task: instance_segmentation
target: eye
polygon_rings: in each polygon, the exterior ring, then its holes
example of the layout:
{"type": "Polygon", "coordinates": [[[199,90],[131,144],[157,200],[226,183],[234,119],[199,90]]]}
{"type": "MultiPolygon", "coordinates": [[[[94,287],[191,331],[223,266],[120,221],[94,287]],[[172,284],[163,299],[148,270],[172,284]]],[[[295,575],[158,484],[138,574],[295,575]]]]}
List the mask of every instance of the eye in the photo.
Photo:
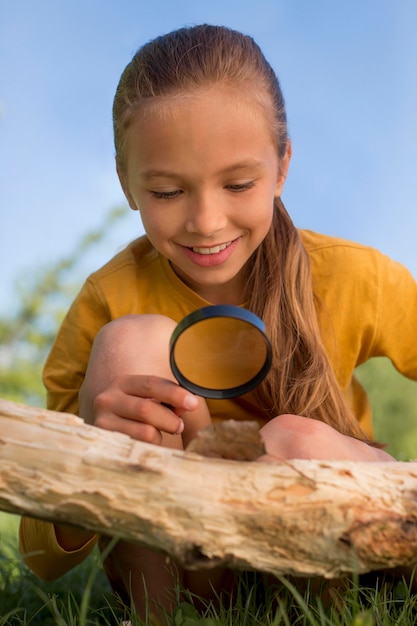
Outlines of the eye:
{"type": "Polygon", "coordinates": [[[250,189],[255,185],[255,181],[247,181],[249,182],[242,183],[230,184],[226,186],[226,190],[227,189],[235,193],[237,193],[245,191],[250,189]]]}
{"type": "Polygon", "coordinates": [[[159,199],[165,199],[167,200],[175,198],[182,194],[182,191],[178,189],[174,190],[168,191],[163,191],[151,190],[150,192],[154,198],[159,199]]]}

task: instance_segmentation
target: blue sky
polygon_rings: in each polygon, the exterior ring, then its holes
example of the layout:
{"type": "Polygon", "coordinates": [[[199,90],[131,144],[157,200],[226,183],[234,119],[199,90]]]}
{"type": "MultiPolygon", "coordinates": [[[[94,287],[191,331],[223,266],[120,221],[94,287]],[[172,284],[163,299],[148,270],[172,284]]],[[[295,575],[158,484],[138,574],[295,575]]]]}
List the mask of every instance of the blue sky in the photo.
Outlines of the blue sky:
{"type": "MultiPolygon", "coordinates": [[[[285,95],[294,156],[283,197],[296,225],[370,244],[407,265],[417,278],[417,22],[416,0],[352,0],[343,3],[332,0],[205,0],[148,0],[2,0],[0,11],[0,260],[2,271],[0,286],[0,314],[14,308],[16,279],[69,253],[83,234],[99,225],[108,210],[124,201],[114,169],[111,117],[112,98],[121,72],[139,46],[155,36],[184,25],[206,22],[231,26],[254,37],[277,72],[285,95]]],[[[137,214],[126,210],[126,217],[91,258],[86,272],[102,264],[127,242],[143,232],[137,214]]]]}

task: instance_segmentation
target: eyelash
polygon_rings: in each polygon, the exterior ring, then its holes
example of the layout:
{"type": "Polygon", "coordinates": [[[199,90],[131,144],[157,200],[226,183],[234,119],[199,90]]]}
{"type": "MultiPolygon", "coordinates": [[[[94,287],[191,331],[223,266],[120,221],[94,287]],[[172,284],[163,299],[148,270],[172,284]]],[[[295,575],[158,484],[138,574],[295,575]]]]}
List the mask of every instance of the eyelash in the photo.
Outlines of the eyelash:
{"type": "Polygon", "coordinates": [[[173,199],[179,196],[182,192],[181,190],[167,191],[153,191],[152,189],[151,193],[154,198],[159,199],[167,199],[165,200],[173,199]]]}
{"type": "Polygon", "coordinates": [[[251,189],[255,184],[254,180],[249,182],[240,184],[230,185],[229,184],[226,188],[235,193],[239,193],[251,189]]]}
{"type": "MultiPolygon", "coordinates": [[[[178,190],[168,191],[159,191],[151,190],[152,196],[157,199],[168,200],[176,198],[183,193],[182,190],[178,190]]],[[[230,191],[234,193],[240,193],[250,189],[255,185],[255,181],[251,181],[247,183],[227,185],[225,188],[230,191]]]]}

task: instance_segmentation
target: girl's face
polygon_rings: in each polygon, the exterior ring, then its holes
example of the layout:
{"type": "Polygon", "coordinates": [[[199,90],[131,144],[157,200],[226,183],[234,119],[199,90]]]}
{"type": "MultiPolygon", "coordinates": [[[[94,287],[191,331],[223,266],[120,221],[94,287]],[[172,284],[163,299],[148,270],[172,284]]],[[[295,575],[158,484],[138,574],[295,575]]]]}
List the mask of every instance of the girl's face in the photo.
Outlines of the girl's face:
{"type": "Polygon", "coordinates": [[[127,133],[124,158],[125,170],[119,173],[122,185],[131,208],[139,210],[147,235],[156,249],[169,259],[174,270],[185,283],[206,300],[212,303],[242,304],[246,275],[245,268],[248,260],[267,234],[272,220],[274,198],[281,195],[290,159],[290,145],[285,157],[279,162],[267,116],[259,103],[242,90],[238,92],[214,86],[195,93],[150,103],[144,113],[137,116],[127,133]]]}

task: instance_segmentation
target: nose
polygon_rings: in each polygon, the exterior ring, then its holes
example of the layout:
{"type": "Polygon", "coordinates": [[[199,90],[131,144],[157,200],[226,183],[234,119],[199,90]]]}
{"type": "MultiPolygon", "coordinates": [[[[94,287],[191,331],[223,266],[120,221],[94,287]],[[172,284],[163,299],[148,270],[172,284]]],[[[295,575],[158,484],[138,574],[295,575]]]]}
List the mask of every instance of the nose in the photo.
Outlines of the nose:
{"type": "Polygon", "coordinates": [[[222,204],[220,198],[208,193],[198,193],[190,201],[185,227],[187,232],[197,234],[209,238],[222,230],[226,224],[227,218],[225,208],[222,204]]]}

